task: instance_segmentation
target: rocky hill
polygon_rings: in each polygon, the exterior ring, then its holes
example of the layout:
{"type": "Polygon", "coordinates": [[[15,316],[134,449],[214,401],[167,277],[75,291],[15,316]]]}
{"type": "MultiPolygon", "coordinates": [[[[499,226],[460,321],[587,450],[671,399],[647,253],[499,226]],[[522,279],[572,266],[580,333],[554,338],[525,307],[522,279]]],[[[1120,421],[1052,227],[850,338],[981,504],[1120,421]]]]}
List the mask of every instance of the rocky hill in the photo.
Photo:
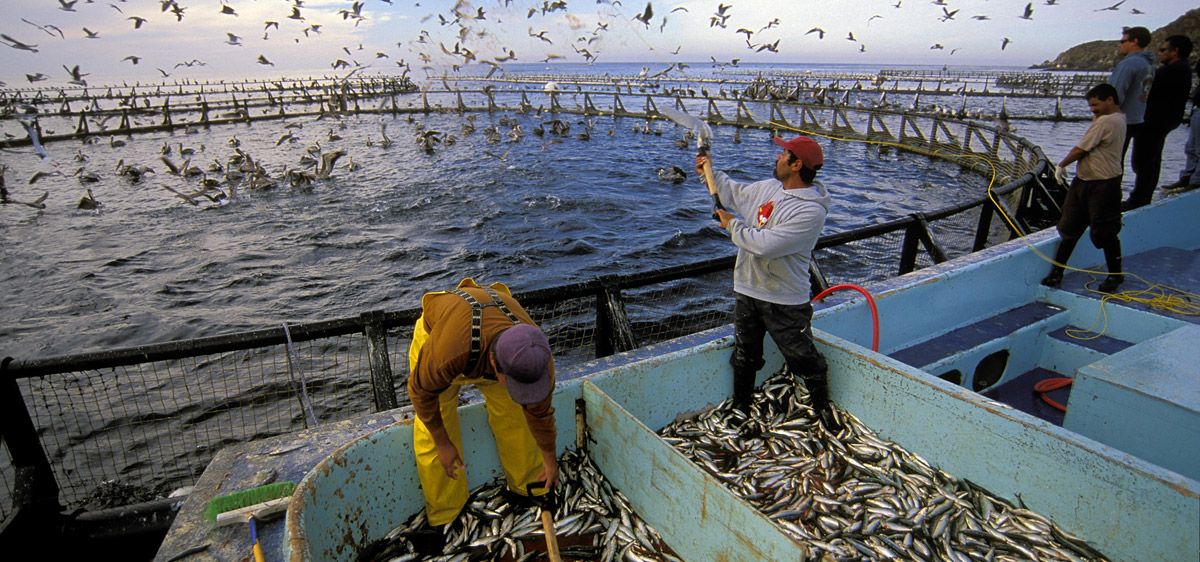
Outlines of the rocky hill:
{"type": "MultiPolygon", "coordinates": [[[[1115,66],[1118,57],[1116,40],[1097,40],[1074,46],[1059,54],[1056,58],[1031,67],[1037,69],[1109,71],[1115,66]]],[[[1200,46],[1200,7],[1189,11],[1171,23],[1152,32],[1151,48],[1156,46],[1168,36],[1178,34],[1187,36],[1200,46]]],[[[1193,60],[1198,55],[1194,51],[1193,60]]]]}

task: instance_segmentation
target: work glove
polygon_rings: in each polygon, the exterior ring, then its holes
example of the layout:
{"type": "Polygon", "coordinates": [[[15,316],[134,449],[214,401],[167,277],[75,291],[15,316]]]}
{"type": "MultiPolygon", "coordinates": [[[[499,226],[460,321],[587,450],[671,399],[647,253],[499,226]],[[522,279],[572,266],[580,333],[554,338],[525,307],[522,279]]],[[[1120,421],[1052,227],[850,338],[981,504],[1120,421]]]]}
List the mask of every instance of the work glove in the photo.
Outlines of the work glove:
{"type": "Polygon", "coordinates": [[[1060,165],[1055,168],[1054,176],[1057,182],[1063,185],[1068,185],[1069,181],[1066,167],[1060,165]]]}

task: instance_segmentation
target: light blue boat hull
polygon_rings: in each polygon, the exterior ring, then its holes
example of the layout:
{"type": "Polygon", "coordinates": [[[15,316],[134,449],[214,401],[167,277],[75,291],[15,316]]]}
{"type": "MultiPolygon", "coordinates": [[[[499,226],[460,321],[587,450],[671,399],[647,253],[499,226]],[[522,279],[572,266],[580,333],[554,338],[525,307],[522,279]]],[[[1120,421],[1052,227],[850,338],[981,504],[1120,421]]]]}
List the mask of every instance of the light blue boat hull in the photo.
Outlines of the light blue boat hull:
{"type": "MultiPolygon", "coordinates": [[[[863,347],[869,340],[869,316],[861,302],[847,302],[818,312],[815,332],[829,364],[832,399],[882,436],[926,458],[931,464],[1042,514],[1114,560],[1200,560],[1200,482],[1183,474],[1200,463],[1195,431],[1196,397],[1145,401],[1138,411],[1089,412],[1078,396],[1104,395],[1101,367],[1108,363],[1126,370],[1147,367],[1136,358],[1166,340],[1186,338],[1192,344],[1152,350],[1157,355],[1167,354],[1185,392],[1194,392],[1197,382],[1192,366],[1200,363],[1194,325],[1121,309],[1112,333],[1143,342],[1105,358],[1077,350],[1042,348],[1037,359],[1017,357],[1033,338],[1022,333],[992,345],[1013,347],[1014,370],[1039,361],[1091,365],[1094,384],[1080,380],[1066,428],[1054,425],[863,347]],[[1176,409],[1173,433],[1193,440],[1173,443],[1173,456],[1130,443],[1116,449],[1110,430],[1088,428],[1119,415],[1149,417],[1168,407],[1176,409]]],[[[674,550],[687,560],[803,560],[809,550],[661,440],[653,433],[676,419],[727,399],[730,387],[731,328],[726,327],[596,362],[566,374],[555,392],[560,451],[575,443],[575,402],[582,399],[593,440],[588,449],[595,463],[674,550]]],[[[399,422],[344,445],[304,478],[288,509],[285,548],[288,560],[353,560],[361,547],[379,538],[424,507],[411,452],[412,422],[399,422]]],[[[1081,319],[1090,300],[1037,285],[1046,264],[1018,241],[889,282],[877,289],[885,353],[949,329],[939,318],[980,319],[1032,298],[1063,306],[1063,321],[1081,319]]],[[[1200,213],[1200,192],[1127,216],[1123,238],[1128,254],[1167,243],[1194,249],[1194,232],[1142,234],[1160,224],[1186,224],[1200,213]]],[[[470,487],[486,483],[501,474],[481,403],[462,407],[463,447],[470,487]]],[[[984,346],[943,362],[944,367],[960,359],[965,366],[992,348],[984,346]]],[[[768,364],[759,375],[779,370],[783,361],[768,341],[768,364]]],[[[1073,263],[1096,263],[1099,254],[1081,246],[1073,263]]],[[[1053,246],[1051,232],[1030,238],[1043,253],[1053,246]]],[[[1118,437],[1137,442],[1137,432],[1118,437]]],[[[1150,449],[1167,445],[1142,443],[1150,449]]]]}

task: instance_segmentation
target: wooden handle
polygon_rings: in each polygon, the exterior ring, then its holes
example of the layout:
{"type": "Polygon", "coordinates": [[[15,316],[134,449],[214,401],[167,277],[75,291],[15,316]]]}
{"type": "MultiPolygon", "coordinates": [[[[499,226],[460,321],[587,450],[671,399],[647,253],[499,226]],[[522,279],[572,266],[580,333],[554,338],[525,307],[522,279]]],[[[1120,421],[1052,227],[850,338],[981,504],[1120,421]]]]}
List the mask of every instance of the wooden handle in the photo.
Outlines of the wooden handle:
{"type": "Polygon", "coordinates": [[[711,195],[716,196],[717,192],[710,161],[706,160],[703,166],[703,170],[708,190],[711,195]]]}
{"type": "Polygon", "coordinates": [[[548,559],[552,562],[562,562],[555,532],[555,527],[550,512],[547,510],[543,509],[541,515],[542,524],[546,542],[548,559]]]}
{"type": "Polygon", "coordinates": [[[714,219],[719,219],[719,217],[715,211],[715,209],[726,210],[719,198],[716,188],[715,181],[709,160],[705,160],[703,166],[703,170],[708,190],[713,200],[714,209],[713,216],[714,219]]]}

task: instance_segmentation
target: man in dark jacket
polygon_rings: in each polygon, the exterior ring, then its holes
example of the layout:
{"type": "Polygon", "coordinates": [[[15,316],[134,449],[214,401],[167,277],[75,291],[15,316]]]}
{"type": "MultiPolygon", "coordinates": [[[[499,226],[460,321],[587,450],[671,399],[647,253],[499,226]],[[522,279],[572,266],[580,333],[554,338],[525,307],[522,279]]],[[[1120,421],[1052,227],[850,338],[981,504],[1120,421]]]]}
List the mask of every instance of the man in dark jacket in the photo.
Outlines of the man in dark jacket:
{"type": "Polygon", "coordinates": [[[1150,92],[1147,101],[1144,121],[1133,148],[1133,159],[1136,176],[1135,187],[1124,206],[1129,209],[1149,204],[1159,180],[1162,158],[1162,152],[1167,135],[1181,123],[1191,87],[1191,71],[1187,62],[1193,48],[1191,40],[1182,35],[1174,35],[1169,37],[1158,47],[1158,59],[1161,65],[1155,72],[1150,92]]]}
{"type": "MultiPolygon", "coordinates": [[[[1191,100],[1192,104],[1192,110],[1189,120],[1189,133],[1184,149],[1186,159],[1184,168],[1180,172],[1178,181],[1163,188],[1173,191],[1180,191],[1200,188],[1200,109],[1200,83],[1193,91],[1191,100]]],[[[1194,65],[1193,72],[1200,78],[1200,60],[1194,65]]]]}

